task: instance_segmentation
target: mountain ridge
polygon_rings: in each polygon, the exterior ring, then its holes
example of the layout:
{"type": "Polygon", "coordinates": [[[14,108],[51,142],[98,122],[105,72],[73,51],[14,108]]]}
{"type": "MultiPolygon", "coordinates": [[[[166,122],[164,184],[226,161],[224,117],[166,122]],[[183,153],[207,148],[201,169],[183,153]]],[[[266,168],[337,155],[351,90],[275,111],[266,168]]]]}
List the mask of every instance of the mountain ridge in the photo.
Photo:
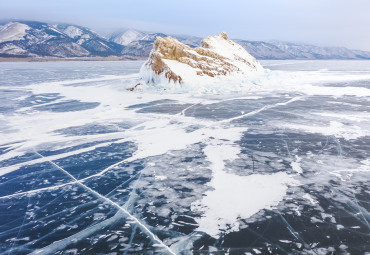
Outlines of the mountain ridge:
{"type": "MultiPolygon", "coordinates": [[[[148,57],[153,47],[153,44],[157,36],[164,37],[170,36],[187,45],[193,48],[200,46],[201,38],[196,36],[164,34],[164,33],[145,32],[134,29],[128,29],[115,32],[104,37],[96,32],[86,27],[67,23],[50,23],[35,21],[13,20],[0,22],[0,57],[7,58],[28,58],[32,57],[41,58],[47,57],[68,58],[115,57],[121,57],[128,60],[145,59],[148,57]]],[[[278,41],[252,41],[241,39],[233,39],[257,59],[291,59],[344,59],[370,59],[370,51],[354,50],[343,47],[322,47],[309,44],[278,41]]]]}
{"type": "Polygon", "coordinates": [[[12,21],[5,24],[0,27],[0,57],[58,57],[62,58],[75,57],[105,57],[121,55],[123,46],[107,40],[88,28],[72,24],[65,23],[53,24],[35,21],[12,21]],[[4,40],[5,36],[9,40],[4,40]]]}

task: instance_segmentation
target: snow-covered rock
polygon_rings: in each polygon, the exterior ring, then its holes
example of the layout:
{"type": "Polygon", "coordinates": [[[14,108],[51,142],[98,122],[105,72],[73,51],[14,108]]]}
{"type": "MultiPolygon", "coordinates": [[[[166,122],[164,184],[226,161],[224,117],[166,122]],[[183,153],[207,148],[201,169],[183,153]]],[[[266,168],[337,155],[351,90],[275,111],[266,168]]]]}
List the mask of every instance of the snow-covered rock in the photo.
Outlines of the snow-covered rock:
{"type": "Polygon", "coordinates": [[[190,84],[194,85],[207,84],[226,80],[245,79],[254,74],[263,72],[263,69],[259,62],[252,56],[240,45],[228,39],[227,34],[223,32],[219,35],[207,37],[203,39],[200,47],[192,48],[171,37],[162,38],[157,36],[153,49],[150,54],[149,58],[143,65],[140,72],[143,82],[149,85],[157,85],[162,86],[168,84],[190,84]]]}

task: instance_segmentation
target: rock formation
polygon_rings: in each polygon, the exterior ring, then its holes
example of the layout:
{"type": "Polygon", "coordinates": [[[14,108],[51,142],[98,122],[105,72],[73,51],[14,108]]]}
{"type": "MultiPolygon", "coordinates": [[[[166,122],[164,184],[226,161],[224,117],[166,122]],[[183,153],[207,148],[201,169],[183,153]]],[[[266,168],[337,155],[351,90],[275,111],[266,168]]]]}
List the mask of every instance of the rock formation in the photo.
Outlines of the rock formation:
{"type": "Polygon", "coordinates": [[[225,77],[231,78],[236,76],[245,78],[249,75],[263,70],[262,66],[240,45],[228,39],[227,34],[223,32],[219,35],[207,37],[203,39],[200,47],[192,48],[170,37],[163,38],[158,36],[148,60],[144,64],[141,69],[141,76],[143,81],[149,85],[154,85],[162,83],[177,83],[181,85],[183,83],[195,83],[197,84],[207,82],[225,77]]]}

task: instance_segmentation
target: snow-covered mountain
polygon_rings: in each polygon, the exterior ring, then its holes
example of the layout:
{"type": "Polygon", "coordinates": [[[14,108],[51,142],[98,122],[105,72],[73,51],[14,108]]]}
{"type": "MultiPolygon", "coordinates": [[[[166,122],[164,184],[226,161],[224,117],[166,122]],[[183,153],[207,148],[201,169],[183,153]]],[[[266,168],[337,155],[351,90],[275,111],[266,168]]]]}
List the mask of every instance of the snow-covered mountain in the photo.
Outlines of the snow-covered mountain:
{"type": "Polygon", "coordinates": [[[122,52],[123,55],[135,58],[147,58],[152,50],[154,42],[158,36],[161,37],[165,37],[170,36],[191,47],[195,47],[200,46],[201,38],[192,36],[182,35],[170,35],[162,33],[145,32],[132,29],[121,31],[112,34],[108,36],[109,40],[122,45],[125,46],[122,52]]]}
{"type": "Polygon", "coordinates": [[[114,56],[121,55],[121,52],[124,47],[121,45],[106,39],[100,35],[87,28],[79,26],[68,24],[58,24],[53,26],[68,36],[73,39],[73,41],[87,50],[93,56],[114,56]]]}
{"type": "Polygon", "coordinates": [[[138,40],[135,40],[126,45],[122,52],[123,55],[132,57],[143,58],[147,58],[149,55],[153,47],[154,42],[158,36],[162,37],[166,37],[167,35],[160,33],[147,33],[149,34],[144,34],[144,36],[138,40]]]}
{"type": "Polygon", "coordinates": [[[27,21],[16,21],[4,24],[0,28],[0,57],[7,57],[67,57],[114,56],[121,55],[123,46],[105,39],[87,28],[79,26],[67,24],[49,24],[41,22],[27,21]]]}
{"type": "Polygon", "coordinates": [[[137,41],[142,39],[147,35],[143,32],[131,29],[121,32],[118,32],[114,33],[109,36],[109,40],[111,41],[125,46],[129,44],[134,41],[137,41]]]}
{"type": "Polygon", "coordinates": [[[370,59],[370,52],[363,51],[357,50],[351,50],[344,47],[321,47],[313,45],[307,44],[301,44],[288,42],[278,41],[262,42],[264,41],[257,41],[235,40],[237,42],[258,59],[370,59]]]}
{"type": "Polygon", "coordinates": [[[0,38],[0,42],[12,41],[17,40],[22,40],[26,34],[26,30],[29,30],[30,28],[28,25],[15,22],[12,22],[0,27],[0,32],[1,36],[0,38]]]}
{"type": "MultiPolygon", "coordinates": [[[[232,39],[236,42],[244,47],[249,52],[258,59],[370,59],[370,52],[358,50],[353,50],[342,47],[323,47],[307,44],[302,44],[279,41],[271,41],[267,42],[261,41],[252,41],[237,39],[232,39]]],[[[140,32],[140,37],[136,39],[131,39],[129,43],[121,44],[126,46],[123,51],[123,54],[128,56],[145,58],[149,56],[151,50],[154,42],[157,36],[165,37],[170,36],[177,39],[178,41],[191,47],[195,47],[199,46],[201,42],[201,38],[199,37],[183,35],[175,35],[159,33],[150,33],[140,32]]],[[[119,36],[123,36],[125,39],[125,33],[118,33],[119,36]]],[[[131,29],[129,35],[134,33],[135,30],[131,29]]],[[[115,42],[120,43],[117,39],[115,42]]],[[[135,34],[139,33],[137,30],[135,34]]],[[[111,37],[110,40],[115,39],[111,37]]]]}
{"type": "MultiPolygon", "coordinates": [[[[133,59],[146,59],[149,55],[157,36],[165,37],[170,36],[191,47],[198,47],[201,42],[201,38],[193,36],[181,35],[175,35],[159,33],[147,32],[131,29],[117,32],[110,35],[106,38],[98,34],[87,28],[71,24],[51,24],[33,21],[13,21],[9,22],[0,23],[0,57],[43,57],[47,56],[58,57],[87,57],[98,56],[102,57],[111,56],[127,57],[133,59]]],[[[234,39],[234,41],[241,45],[249,52],[258,59],[370,59],[370,52],[356,50],[352,50],[342,47],[322,47],[311,45],[277,41],[263,42],[265,41],[253,41],[234,39]]]]}

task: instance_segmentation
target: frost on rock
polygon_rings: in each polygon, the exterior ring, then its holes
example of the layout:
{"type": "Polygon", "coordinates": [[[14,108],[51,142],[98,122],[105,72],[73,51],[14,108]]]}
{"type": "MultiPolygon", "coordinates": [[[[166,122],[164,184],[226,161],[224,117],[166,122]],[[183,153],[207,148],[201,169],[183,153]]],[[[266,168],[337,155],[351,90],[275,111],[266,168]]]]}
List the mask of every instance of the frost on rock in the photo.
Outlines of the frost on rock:
{"type": "Polygon", "coordinates": [[[148,85],[183,84],[208,84],[225,79],[244,79],[253,74],[263,71],[263,69],[259,62],[252,56],[240,45],[228,39],[227,34],[223,32],[219,35],[213,36],[209,36],[203,39],[200,47],[192,48],[171,37],[157,37],[148,60],[144,63],[141,69],[141,73],[142,81],[148,85]]]}

